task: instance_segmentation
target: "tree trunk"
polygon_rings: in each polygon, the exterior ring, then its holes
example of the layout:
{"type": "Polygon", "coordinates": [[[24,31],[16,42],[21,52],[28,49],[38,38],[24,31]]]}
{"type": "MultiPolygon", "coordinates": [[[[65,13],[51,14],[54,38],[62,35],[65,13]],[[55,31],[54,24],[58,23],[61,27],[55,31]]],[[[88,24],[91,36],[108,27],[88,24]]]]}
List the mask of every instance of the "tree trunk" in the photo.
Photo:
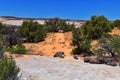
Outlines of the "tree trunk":
{"type": "Polygon", "coordinates": [[[111,50],[110,52],[112,57],[115,57],[115,55],[111,50]]]}

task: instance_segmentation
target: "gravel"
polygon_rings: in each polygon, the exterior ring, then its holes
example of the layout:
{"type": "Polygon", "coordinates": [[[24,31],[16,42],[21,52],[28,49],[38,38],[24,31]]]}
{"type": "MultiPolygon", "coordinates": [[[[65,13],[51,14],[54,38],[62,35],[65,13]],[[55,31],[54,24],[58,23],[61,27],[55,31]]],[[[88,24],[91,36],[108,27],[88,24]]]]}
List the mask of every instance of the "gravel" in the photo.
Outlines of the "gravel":
{"type": "Polygon", "coordinates": [[[84,63],[83,60],[75,60],[72,58],[71,57],[62,59],[60,58],[55,58],[40,56],[30,56],[28,57],[24,57],[26,58],[22,57],[17,59],[15,59],[17,63],[17,64],[20,68],[21,70],[20,74],[22,74],[22,80],[120,80],[120,68],[119,66],[115,67],[109,66],[102,64],[94,64],[84,63]]]}

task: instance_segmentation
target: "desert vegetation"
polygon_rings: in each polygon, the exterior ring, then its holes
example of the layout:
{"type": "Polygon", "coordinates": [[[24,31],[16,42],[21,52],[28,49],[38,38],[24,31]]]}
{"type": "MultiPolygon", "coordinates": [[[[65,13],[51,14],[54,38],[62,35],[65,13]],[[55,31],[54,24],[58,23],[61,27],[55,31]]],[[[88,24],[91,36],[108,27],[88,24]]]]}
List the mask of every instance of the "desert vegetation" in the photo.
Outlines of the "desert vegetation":
{"type": "Polygon", "coordinates": [[[11,58],[7,58],[7,57],[3,55],[4,53],[2,49],[2,45],[0,45],[0,80],[19,80],[18,74],[20,70],[16,65],[15,61],[11,58]]]}
{"type": "Polygon", "coordinates": [[[24,21],[22,25],[23,26],[20,26],[18,30],[21,36],[22,37],[26,39],[26,42],[30,42],[28,43],[34,42],[32,43],[37,42],[43,41],[46,35],[46,31],[44,26],[37,23],[38,22],[28,21],[24,21]]]}
{"type": "MultiPolygon", "coordinates": [[[[100,44],[99,40],[103,39],[104,38],[108,39],[106,38],[113,39],[114,37],[112,35],[108,34],[114,27],[114,26],[119,28],[119,20],[113,21],[115,22],[111,22],[104,16],[93,16],[92,15],[91,20],[88,21],[79,28],[75,28],[74,24],[70,24],[65,22],[66,21],[59,18],[57,18],[51,19],[46,21],[44,25],[37,24],[39,23],[32,20],[30,20],[24,21],[22,25],[18,27],[14,26],[11,26],[3,27],[7,25],[0,24],[1,34],[2,36],[3,34],[3,44],[7,49],[4,50],[9,51],[13,53],[20,52],[20,54],[24,54],[27,53],[27,50],[25,50],[25,47],[21,44],[25,42],[30,43],[37,43],[43,41],[44,41],[45,38],[47,33],[60,32],[67,32],[72,31],[72,36],[73,36],[71,44],[76,47],[72,50],[73,55],[74,54],[81,54],[85,56],[89,55],[94,55],[99,54],[94,52],[98,52],[92,49],[92,44],[91,46],[92,41],[97,40],[99,43],[100,44]]],[[[104,45],[106,45],[105,43],[104,45]]]]}
{"type": "MultiPolygon", "coordinates": [[[[39,23],[32,20],[24,21],[22,25],[18,27],[17,26],[7,25],[2,25],[4,24],[0,23],[0,43],[1,44],[0,49],[0,80],[14,80],[18,78],[18,76],[17,76],[20,70],[16,65],[15,61],[14,60],[3,55],[5,50],[6,51],[9,52],[13,54],[26,54],[29,52],[25,47],[23,44],[24,43],[40,44],[38,43],[44,41],[47,35],[47,33],[58,33],[72,32],[72,41],[71,45],[74,46],[72,51],[73,57],[73,58],[78,60],[78,56],[75,55],[78,55],[84,57],[84,62],[87,62],[97,64],[105,64],[115,66],[120,63],[120,36],[118,35],[114,35],[108,34],[115,28],[120,29],[120,20],[115,20],[114,22],[110,22],[105,16],[92,16],[91,19],[84,24],[79,28],[75,28],[74,24],[70,24],[65,22],[67,21],[57,18],[56,18],[46,21],[44,25],[39,24],[39,23]],[[97,41],[93,48],[93,45],[90,44],[95,41],[97,41]]],[[[59,51],[57,52],[51,52],[54,54],[53,57],[57,57],[64,58],[65,56],[65,55],[64,51],[59,51]]],[[[66,45],[66,42],[59,42],[59,46],[62,45],[61,49],[62,47],[63,49],[66,45]]],[[[56,47],[52,45],[52,49],[53,51],[56,47]]],[[[56,40],[56,41],[60,41],[60,36],[58,40],[56,40]]],[[[64,37],[65,34],[60,34],[64,37]]],[[[55,37],[59,35],[57,34],[57,35],[55,37]]],[[[68,41],[66,40],[65,40],[63,41],[68,41]]]]}
{"type": "MultiPolygon", "coordinates": [[[[11,46],[17,42],[13,43],[10,43],[8,42],[11,42],[6,40],[12,40],[9,38],[10,39],[6,39],[4,40],[3,37],[5,35],[7,35],[11,33],[12,29],[11,27],[11,31],[10,28],[4,27],[6,25],[0,24],[0,80],[19,80],[18,74],[20,70],[17,66],[15,61],[13,61],[15,60],[4,55],[4,45],[6,47],[10,47],[8,48],[13,47],[11,46]],[[9,44],[8,46],[6,43],[7,41],[7,43],[9,43],[9,44]],[[9,31],[7,31],[8,29],[9,31]],[[6,42],[5,42],[3,41],[6,41],[6,42]]],[[[12,39],[14,39],[13,37],[12,39]]]]}
{"type": "MultiPolygon", "coordinates": [[[[73,54],[93,55],[97,54],[95,52],[91,50],[92,46],[91,47],[91,42],[95,40],[99,40],[98,41],[104,37],[105,38],[109,37],[110,38],[114,38],[109,34],[108,34],[114,27],[115,26],[119,28],[119,20],[113,21],[115,22],[111,22],[104,16],[93,16],[92,15],[91,20],[88,21],[79,28],[74,28],[76,27],[72,24],[66,23],[65,20],[59,19],[61,18],[56,18],[49,20],[46,21],[44,25],[41,25],[36,22],[32,20],[30,20],[24,21],[22,25],[18,27],[12,26],[3,27],[7,25],[0,24],[1,34],[2,36],[3,34],[3,44],[7,49],[4,50],[11,51],[12,53],[16,52],[20,52],[20,53],[23,52],[23,54],[27,52],[24,48],[26,47],[22,46],[22,43],[26,42],[31,43],[37,43],[43,41],[44,41],[45,38],[47,33],[60,32],[67,32],[72,31],[73,39],[71,44],[75,46],[76,47],[72,50],[73,54]],[[22,50],[21,52],[19,50],[19,49],[22,50]]],[[[99,43],[100,45],[100,42],[99,43]]]]}
{"type": "Polygon", "coordinates": [[[112,35],[108,34],[112,31],[112,28],[113,30],[116,26],[118,30],[119,28],[119,20],[113,21],[115,22],[110,22],[108,19],[103,16],[93,16],[92,15],[91,20],[87,21],[81,28],[75,29],[72,31],[73,35],[72,43],[75,47],[72,52],[74,53],[72,54],[79,54],[84,56],[88,56],[92,55],[93,56],[97,56],[93,59],[94,58],[84,58],[84,61],[87,62],[98,64],[105,64],[114,66],[118,65],[115,63],[118,63],[120,60],[120,51],[119,53],[120,49],[119,48],[120,36],[116,35],[112,35]],[[90,44],[94,41],[97,41],[97,43],[94,48],[93,50],[93,46],[90,44]]]}
{"type": "Polygon", "coordinates": [[[118,28],[119,30],[120,28],[120,20],[116,20],[113,22],[113,26],[118,28]]]}
{"type": "Polygon", "coordinates": [[[71,32],[73,32],[73,38],[72,42],[73,40],[73,45],[77,46],[76,47],[73,51],[73,53],[79,53],[77,54],[84,53],[88,53],[88,55],[90,51],[91,52],[90,50],[91,46],[91,42],[92,40],[96,40],[102,37],[103,36],[108,36],[108,31],[109,33],[112,29],[111,24],[104,16],[97,16],[99,17],[95,16],[93,16],[92,15],[91,20],[87,21],[84,25],[81,26],[83,27],[75,29],[71,32]]]}
{"type": "Polygon", "coordinates": [[[53,19],[45,22],[45,26],[47,27],[47,31],[50,32],[59,32],[59,30],[63,30],[63,32],[68,32],[73,30],[74,28],[74,24],[67,24],[66,21],[56,17],[56,18],[53,19]]]}

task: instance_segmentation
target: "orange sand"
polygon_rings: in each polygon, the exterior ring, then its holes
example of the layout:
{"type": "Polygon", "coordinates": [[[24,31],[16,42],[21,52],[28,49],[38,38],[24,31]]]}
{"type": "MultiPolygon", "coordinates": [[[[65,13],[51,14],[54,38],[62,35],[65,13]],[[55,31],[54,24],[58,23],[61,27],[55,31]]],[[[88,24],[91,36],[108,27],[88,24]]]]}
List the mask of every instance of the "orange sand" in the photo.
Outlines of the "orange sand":
{"type": "Polygon", "coordinates": [[[29,49],[29,54],[36,54],[45,56],[49,56],[52,57],[53,56],[55,52],[62,51],[65,53],[65,56],[71,56],[71,52],[73,47],[71,46],[70,45],[72,37],[72,33],[70,32],[66,33],[51,33],[47,34],[47,38],[46,36],[45,41],[37,43],[26,43],[22,44],[27,48],[25,49],[29,49]]]}

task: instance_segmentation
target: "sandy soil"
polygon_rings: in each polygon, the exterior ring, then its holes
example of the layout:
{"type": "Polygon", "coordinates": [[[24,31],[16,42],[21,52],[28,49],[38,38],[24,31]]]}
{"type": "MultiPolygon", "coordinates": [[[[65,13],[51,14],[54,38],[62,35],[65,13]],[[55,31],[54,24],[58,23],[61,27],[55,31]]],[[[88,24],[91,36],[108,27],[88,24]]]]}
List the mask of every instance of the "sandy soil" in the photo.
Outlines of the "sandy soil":
{"type": "Polygon", "coordinates": [[[45,41],[38,43],[33,43],[35,44],[31,43],[25,43],[24,46],[27,47],[25,48],[30,50],[30,54],[39,54],[40,55],[52,57],[53,56],[55,52],[62,51],[65,53],[65,56],[71,56],[71,51],[73,47],[71,46],[70,45],[72,37],[72,33],[70,32],[66,33],[49,33],[45,39],[45,41]]]}
{"type": "Polygon", "coordinates": [[[120,37],[120,30],[116,28],[114,28],[111,33],[108,34],[115,35],[119,35],[120,37]]]}
{"type": "MultiPolygon", "coordinates": [[[[71,57],[71,52],[73,48],[74,47],[70,45],[72,37],[72,33],[70,32],[66,33],[49,33],[45,39],[45,41],[41,42],[34,44],[36,43],[32,44],[34,43],[27,43],[23,44],[27,47],[25,48],[30,50],[30,52],[28,53],[33,54],[39,54],[40,55],[52,57],[53,56],[55,52],[61,51],[65,52],[65,55],[69,57],[70,55],[71,57]]],[[[120,35],[120,30],[119,30],[116,28],[112,30],[113,31],[108,34],[114,35],[117,34],[115,35],[120,35]]],[[[95,47],[98,42],[95,40],[93,42],[92,40],[91,46],[92,44],[92,49],[95,47]]]]}

